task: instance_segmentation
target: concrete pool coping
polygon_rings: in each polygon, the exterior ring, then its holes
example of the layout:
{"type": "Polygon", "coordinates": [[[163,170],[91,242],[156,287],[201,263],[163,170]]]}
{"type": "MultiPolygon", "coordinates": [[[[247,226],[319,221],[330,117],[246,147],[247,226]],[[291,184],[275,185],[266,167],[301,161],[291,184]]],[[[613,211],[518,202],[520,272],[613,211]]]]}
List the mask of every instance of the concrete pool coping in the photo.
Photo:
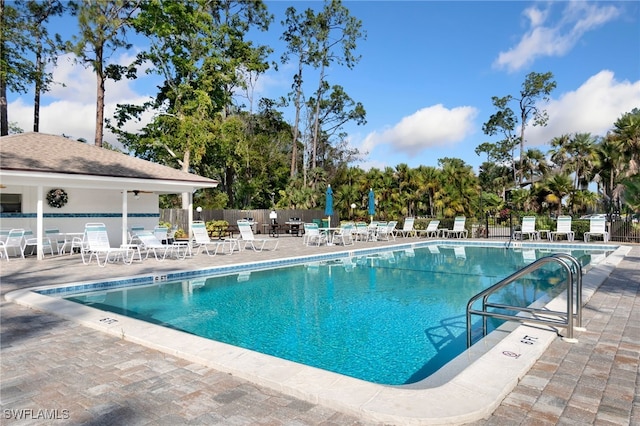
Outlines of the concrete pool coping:
{"type": "MultiPolygon", "coordinates": [[[[513,388],[557,335],[556,331],[521,325],[485,353],[485,343],[479,343],[451,363],[469,364],[462,373],[447,373],[447,367],[424,381],[409,386],[391,386],[377,385],[217,342],[211,341],[177,331],[163,328],[111,313],[107,313],[71,302],[34,293],[32,288],[6,294],[7,299],[23,305],[51,312],[118,337],[232,374],[250,381],[311,402],[321,404],[374,421],[407,424],[444,424],[469,422],[489,415],[513,388]]],[[[631,247],[620,246],[614,253],[588,271],[584,278],[583,303],[587,302],[595,290],[629,251],[631,247]]],[[[557,297],[552,303],[560,304],[560,309],[549,305],[551,309],[561,310],[567,304],[557,297]]],[[[387,249],[397,248],[389,245],[387,249]]]]}

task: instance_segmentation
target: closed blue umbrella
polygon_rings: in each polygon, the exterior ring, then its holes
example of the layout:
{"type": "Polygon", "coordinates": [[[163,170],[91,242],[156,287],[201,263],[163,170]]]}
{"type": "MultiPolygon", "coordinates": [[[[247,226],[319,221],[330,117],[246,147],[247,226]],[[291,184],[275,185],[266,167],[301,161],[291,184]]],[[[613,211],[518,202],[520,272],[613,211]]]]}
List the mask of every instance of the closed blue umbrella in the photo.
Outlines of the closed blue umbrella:
{"type": "Polygon", "coordinates": [[[371,217],[371,221],[375,213],[375,197],[374,192],[372,188],[370,188],[368,199],[368,212],[371,217]]]}
{"type": "Polygon", "coordinates": [[[329,228],[330,226],[330,216],[333,215],[333,193],[332,189],[330,185],[328,185],[326,192],[325,214],[328,218],[329,224],[329,228]]]}

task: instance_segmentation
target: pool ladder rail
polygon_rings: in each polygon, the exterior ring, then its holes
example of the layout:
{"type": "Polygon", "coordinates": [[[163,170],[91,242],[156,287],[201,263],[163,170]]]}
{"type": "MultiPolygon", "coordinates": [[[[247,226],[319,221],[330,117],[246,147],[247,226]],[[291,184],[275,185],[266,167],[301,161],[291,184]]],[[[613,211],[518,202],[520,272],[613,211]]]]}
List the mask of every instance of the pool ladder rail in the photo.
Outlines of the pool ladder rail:
{"type": "Polygon", "coordinates": [[[541,258],[490,287],[472,297],[467,304],[466,324],[467,328],[467,348],[471,347],[472,341],[471,319],[473,314],[482,316],[482,338],[487,335],[487,318],[491,317],[511,321],[515,321],[523,323],[533,323],[554,326],[566,327],[566,335],[563,340],[573,343],[578,342],[573,336],[574,328],[582,328],[582,268],[577,259],[570,255],[562,253],[558,253],[541,258]],[[515,306],[489,302],[489,297],[497,291],[549,263],[559,263],[566,273],[567,310],[563,312],[527,307],[515,306]],[[490,309],[517,311],[517,314],[510,314],[487,310],[490,309]],[[482,308],[478,310],[472,307],[478,299],[482,299],[482,308]]]}

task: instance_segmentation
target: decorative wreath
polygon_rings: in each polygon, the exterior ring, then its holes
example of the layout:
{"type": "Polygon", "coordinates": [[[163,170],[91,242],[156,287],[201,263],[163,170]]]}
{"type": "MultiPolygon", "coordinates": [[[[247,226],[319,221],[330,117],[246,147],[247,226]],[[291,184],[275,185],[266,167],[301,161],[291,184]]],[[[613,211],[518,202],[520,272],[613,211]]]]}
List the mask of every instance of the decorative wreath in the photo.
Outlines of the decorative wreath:
{"type": "Polygon", "coordinates": [[[61,189],[51,189],[47,194],[47,203],[52,207],[56,208],[60,208],[64,206],[68,201],[68,195],[65,190],[61,189]]]}

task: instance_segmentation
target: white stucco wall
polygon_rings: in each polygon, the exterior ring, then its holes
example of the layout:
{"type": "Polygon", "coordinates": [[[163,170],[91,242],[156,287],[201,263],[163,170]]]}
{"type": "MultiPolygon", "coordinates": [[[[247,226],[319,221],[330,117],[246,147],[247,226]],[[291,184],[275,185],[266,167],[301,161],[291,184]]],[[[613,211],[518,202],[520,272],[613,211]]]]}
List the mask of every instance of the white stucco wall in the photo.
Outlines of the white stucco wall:
{"type": "MultiPolygon", "coordinates": [[[[57,228],[62,232],[82,232],[86,223],[93,222],[104,223],[107,227],[111,245],[116,246],[122,243],[122,192],[118,190],[98,190],[75,188],[64,188],[68,195],[68,201],[66,205],[60,208],[55,208],[48,205],[46,201],[46,194],[53,188],[45,187],[43,191],[43,202],[44,228],[57,228]]],[[[36,229],[37,199],[37,188],[7,185],[7,187],[0,189],[1,193],[22,194],[22,214],[2,214],[0,218],[0,227],[4,229],[17,228],[36,229]]],[[[147,229],[151,229],[159,223],[158,195],[153,193],[140,193],[137,200],[132,193],[127,193],[127,227],[136,226],[143,226],[147,229]]]]}

